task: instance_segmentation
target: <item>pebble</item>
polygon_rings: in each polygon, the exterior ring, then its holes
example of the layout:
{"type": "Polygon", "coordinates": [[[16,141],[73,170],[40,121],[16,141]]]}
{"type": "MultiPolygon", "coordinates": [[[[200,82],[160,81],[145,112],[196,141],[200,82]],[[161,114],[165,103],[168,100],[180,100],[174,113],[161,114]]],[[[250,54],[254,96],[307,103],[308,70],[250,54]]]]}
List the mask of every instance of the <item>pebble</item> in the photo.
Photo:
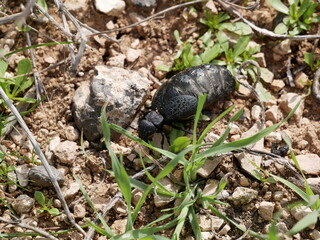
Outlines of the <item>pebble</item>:
{"type": "Polygon", "coordinates": [[[208,178],[210,175],[218,165],[221,161],[224,158],[220,157],[211,157],[213,158],[208,158],[200,169],[197,170],[197,174],[203,177],[204,178],[208,178]]]}
{"type": "Polygon", "coordinates": [[[246,171],[247,173],[251,174],[256,170],[257,170],[256,166],[260,167],[262,162],[262,156],[253,155],[245,152],[241,152],[243,153],[235,154],[235,156],[240,164],[242,169],[246,171]]]}
{"type": "Polygon", "coordinates": [[[72,182],[70,183],[62,189],[63,196],[67,199],[74,197],[80,189],[80,187],[78,183],[76,182],[72,182]]]}
{"type": "Polygon", "coordinates": [[[234,135],[240,133],[240,129],[236,124],[232,123],[231,122],[229,126],[230,128],[230,134],[234,135]]]}
{"type": "Polygon", "coordinates": [[[254,120],[260,120],[261,118],[261,114],[262,110],[260,106],[258,105],[254,105],[251,110],[251,119],[254,120]]]}
{"type": "Polygon", "coordinates": [[[259,66],[263,68],[265,68],[267,66],[264,53],[261,52],[257,53],[251,56],[254,57],[255,57],[257,62],[258,62],[259,66]]]}
{"type": "MultiPolygon", "coordinates": [[[[161,184],[169,191],[173,192],[177,192],[180,188],[181,187],[177,185],[172,182],[169,178],[166,177],[159,180],[160,185],[161,184]]],[[[174,200],[173,198],[165,196],[160,195],[156,195],[154,198],[154,203],[156,207],[161,207],[166,205],[174,200]]]]}
{"type": "Polygon", "coordinates": [[[124,66],[125,61],[126,57],[126,55],[122,54],[118,54],[118,55],[110,57],[108,60],[107,64],[111,66],[118,67],[119,67],[123,68],[124,66]]]}
{"type": "Polygon", "coordinates": [[[274,78],[274,74],[269,70],[266,68],[260,68],[261,72],[261,79],[266,83],[270,83],[272,82],[274,78]]]}
{"type": "Polygon", "coordinates": [[[157,2],[156,0],[131,0],[131,2],[139,7],[155,7],[157,2]]]}
{"type": "Polygon", "coordinates": [[[300,166],[300,167],[305,174],[318,175],[320,174],[320,157],[316,154],[305,154],[301,155],[297,155],[296,158],[300,166]]]}
{"type": "MultiPolygon", "coordinates": [[[[280,102],[280,107],[284,112],[285,114],[289,114],[289,113],[302,98],[303,97],[295,93],[285,93],[287,94],[283,94],[279,100],[280,102]]],[[[299,123],[302,117],[304,107],[304,103],[303,99],[299,106],[296,110],[294,114],[293,113],[293,118],[299,123]]]]}
{"type": "Polygon", "coordinates": [[[217,233],[220,235],[226,235],[231,229],[230,225],[229,224],[225,224],[222,229],[217,233]]]}
{"type": "Polygon", "coordinates": [[[209,215],[211,216],[201,214],[197,216],[198,222],[200,226],[201,231],[216,231],[220,229],[224,222],[224,220],[218,217],[209,215]]]}
{"type": "Polygon", "coordinates": [[[281,201],[282,200],[284,196],[282,191],[276,191],[275,193],[274,191],[273,198],[275,201],[281,201]]]}
{"type": "Polygon", "coordinates": [[[270,107],[265,113],[266,120],[269,120],[273,122],[273,123],[277,123],[279,120],[278,114],[279,110],[279,107],[276,105],[274,105],[270,107]]]}
{"type": "Polygon", "coordinates": [[[313,240],[317,240],[320,239],[320,231],[315,229],[311,232],[310,236],[313,240]]]}
{"type": "Polygon", "coordinates": [[[291,52],[291,40],[289,39],[287,39],[280,42],[280,43],[273,48],[273,52],[282,56],[283,55],[290,54],[291,52]]]}
{"type": "Polygon", "coordinates": [[[210,232],[201,232],[201,239],[204,240],[212,240],[214,236],[214,234],[211,230],[210,232]]]}
{"type": "Polygon", "coordinates": [[[59,145],[61,141],[59,136],[54,136],[50,141],[47,147],[46,146],[45,155],[49,161],[52,160],[53,156],[53,150],[59,145]]]}
{"type": "Polygon", "coordinates": [[[72,141],[76,141],[78,140],[80,135],[78,130],[74,127],[73,126],[69,126],[65,128],[65,136],[67,140],[72,141]]]}
{"type": "Polygon", "coordinates": [[[26,187],[27,186],[29,182],[28,183],[29,178],[28,177],[28,173],[30,169],[29,170],[28,164],[25,164],[17,166],[15,171],[17,176],[18,182],[19,180],[19,184],[23,187],[26,187]]]}
{"type": "Polygon", "coordinates": [[[280,143],[282,140],[282,136],[280,132],[271,132],[270,134],[265,137],[265,140],[270,143],[280,143]]]}
{"type": "Polygon", "coordinates": [[[295,77],[294,79],[295,85],[298,89],[302,89],[306,86],[310,84],[309,83],[310,81],[308,76],[303,72],[299,72],[295,77]]]}
{"type": "Polygon", "coordinates": [[[128,48],[127,52],[126,53],[126,57],[127,61],[131,63],[135,61],[143,54],[143,50],[139,49],[128,48]]]}
{"type": "Polygon", "coordinates": [[[13,171],[11,171],[7,173],[8,179],[9,179],[11,183],[8,184],[8,189],[10,193],[12,193],[16,191],[18,187],[17,186],[16,182],[17,180],[17,176],[15,172],[13,171]]]}
{"type": "Polygon", "coordinates": [[[242,175],[239,179],[239,183],[242,187],[246,187],[250,186],[250,184],[249,179],[243,176],[242,175]]]}
{"type": "Polygon", "coordinates": [[[127,220],[128,219],[122,219],[118,220],[115,220],[113,223],[110,228],[115,235],[118,235],[124,233],[126,228],[127,220]]]}
{"type": "Polygon", "coordinates": [[[111,147],[113,151],[116,155],[123,154],[121,155],[126,156],[132,153],[132,149],[127,147],[124,147],[114,142],[111,142],[111,147]]]}
{"type": "MultiPolygon", "coordinates": [[[[48,187],[52,186],[49,176],[46,170],[43,165],[39,165],[41,166],[35,166],[31,168],[28,174],[29,180],[31,180],[31,183],[34,185],[42,187],[48,187]]],[[[53,174],[57,180],[59,185],[62,185],[64,182],[65,181],[63,176],[60,171],[57,170],[54,166],[50,166],[51,170],[53,174]]]]}
{"type": "Polygon", "coordinates": [[[142,197],[143,193],[141,190],[134,188],[136,189],[133,189],[131,193],[132,197],[132,201],[133,205],[136,205],[140,199],[142,197]]]}
{"type": "Polygon", "coordinates": [[[123,12],[125,8],[126,4],[125,3],[123,0],[95,0],[94,3],[95,6],[97,10],[107,15],[112,16],[117,16],[123,12]]]}
{"type": "MultiPolygon", "coordinates": [[[[300,220],[304,217],[311,213],[312,213],[312,211],[309,207],[302,205],[298,206],[297,206],[291,209],[290,212],[295,219],[299,221],[300,220]]],[[[315,224],[313,224],[309,225],[310,230],[315,228],[315,224]]]]}
{"type": "Polygon", "coordinates": [[[215,179],[210,179],[207,181],[202,193],[204,194],[202,195],[212,195],[217,190],[219,183],[219,181],[215,179]]]}
{"type": "Polygon", "coordinates": [[[15,210],[17,214],[29,213],[33,207],[35,200],[27,195],[23,194],[21,195],[19,195],[14,201],[13,199],[12,206],[14,210],[15,210]]]}
{"type": "Polygon", "coordinates": [[[278,91],[282,90],[285,86],[285,82],[283,80],[279,79],[274,79],[271,83],[270,85],[271,87],[274,91],[278,91]]]}
{"type": "Polygon", "coordinates": [[[70,141],[67,140],[58,144],[53,150],[54,155],[57,159],[58,162],[63,163],[68,165],[72,165],[75,160],[76,159],[78,146],[76,142],[70,141]]]}
{"type": "Polygon", "coordinates": [[[248,188],[241,187],[237,187],[232,195],[232,201],[233,201],[235,205],[244,205],[249,203],[255,199],[257,198],[258,194],[259,193],[255,190],[248,188]]]}
{"type": "Polygon", "coordinates": [[[271,221],[273,217],[273,213],[275,205],[274,203],[266,201],[262,201],[259,206],[259,213],[262,218],[267,221],[271,221]]]}
{"type": "Polygon", "coordinates": [[[79,204],[76,204],[74,207],[73,213],[74,211],[74,217],[77,219],[82,219],[84,218],[86,214],[86,210],[83,205],[79,204]]]}

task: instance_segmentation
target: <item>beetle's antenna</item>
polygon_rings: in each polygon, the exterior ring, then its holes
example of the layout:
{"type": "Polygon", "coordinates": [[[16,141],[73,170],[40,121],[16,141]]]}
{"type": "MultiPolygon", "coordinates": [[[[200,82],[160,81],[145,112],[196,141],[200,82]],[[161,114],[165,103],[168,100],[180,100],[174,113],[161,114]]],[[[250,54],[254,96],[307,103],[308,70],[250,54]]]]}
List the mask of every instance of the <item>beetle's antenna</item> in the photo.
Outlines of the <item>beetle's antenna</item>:
{"type": "Polygon", "coordinates": [[[260,81],[261,73],[259,64],[256,61],[252,60],[248,60],[244,62],[243,62],[237,72],[236,79],[237,82],[245,87],[249,89],[253,92],[257,99],[259,104],[260,105],[262,110],[261,113],[262,120],[260,130],[262,130],[265,126],[265,108],[263,102],[260,97],[257,91],[250,85],[246,83],[241,81],[242,80],[246,78],[246,77],[242,75],[241,71],[249,64],[251,64],[257,67],[257,80],[260,81]]]}

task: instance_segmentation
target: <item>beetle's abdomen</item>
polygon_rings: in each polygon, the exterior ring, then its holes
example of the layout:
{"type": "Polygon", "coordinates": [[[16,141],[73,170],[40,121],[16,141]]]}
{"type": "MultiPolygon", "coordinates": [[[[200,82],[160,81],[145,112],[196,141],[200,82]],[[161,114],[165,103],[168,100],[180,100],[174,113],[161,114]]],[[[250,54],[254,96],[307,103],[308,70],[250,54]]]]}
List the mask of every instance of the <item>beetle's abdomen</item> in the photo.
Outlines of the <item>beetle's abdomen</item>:
{"type": "Polygon", "coordinates": [[[218,101],[221,97],[225,96],[234,91],[235,87],[235,81],[230,72],[224,67],[217,65],[205,64],[198,66],[189,68],[177,74],[170,79],[159,88],[153,99],[152,105],[152,109],[156,110],[165,117],[165,122],[174,121],[193,115],[196,111],[197,103],[197,99],[200,94],[207,94],[206,106],[210,105],[218,101]]]}

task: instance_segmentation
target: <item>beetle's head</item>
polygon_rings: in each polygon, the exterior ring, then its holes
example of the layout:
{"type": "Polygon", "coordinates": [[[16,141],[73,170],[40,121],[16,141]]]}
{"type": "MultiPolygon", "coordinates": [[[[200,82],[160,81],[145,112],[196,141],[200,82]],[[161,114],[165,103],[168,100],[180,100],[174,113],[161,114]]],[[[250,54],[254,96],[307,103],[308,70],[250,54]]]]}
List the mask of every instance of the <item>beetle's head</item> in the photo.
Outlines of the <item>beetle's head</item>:
{"type": "Polygon", "coordinates": [[[154,111],[151,111],[145,115],[145,117],[139,120],[139,124],[138,129],[139,133],[139,137],[144,140],[148,140],[148,138],[161,129],[163,125],[164,117],[160,114],[159,113],[154,111]]]}

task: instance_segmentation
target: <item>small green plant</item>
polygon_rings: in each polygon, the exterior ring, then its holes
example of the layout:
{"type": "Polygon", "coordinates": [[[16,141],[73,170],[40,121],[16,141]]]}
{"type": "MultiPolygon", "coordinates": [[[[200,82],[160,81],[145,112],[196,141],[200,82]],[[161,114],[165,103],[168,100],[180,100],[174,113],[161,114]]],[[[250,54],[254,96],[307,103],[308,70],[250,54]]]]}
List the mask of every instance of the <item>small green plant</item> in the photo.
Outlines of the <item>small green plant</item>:
{"type": "Polygon", "coordinates": [[[15,166],[11,165],[8,166],[4,160],[5,155],[0,149],[0,179],[2,179],[2,181],[0,181],[1,184],[8,184],[15,183],[8,175],[8,173],[13,172],[15,170],[15,166]]]}
{"type": "Polygon", "coordinates": [[[319,5],[318,2],[310,0],[288,0],[289,6],[288,8],[282,1],[278,0],[268,0],[269,4],[275,9],[279,12],[285,15],[281,23],[278,24],[274,30],[275,33],[280,34],[288,34],[292,36],[297,35],[303,31],[309,31],[311,28],[311,24],[320,22],[320,18],[319,14],[316,14],[316,9],[319,5]]]}
{"type": "Polygon", "coordinates": [[[312,53],[307,52],[307,53],[304,54],[304,60],[305,62],[311,69],[313,71],[317,70],[320,66],[320,60],[318,55],[318,57],[316,56],[312,53]]]}
{"type": "Polygon", "coordinates": [[[51,207],[53,203],[53,198],[49,199],[49,200],[47,203],[45,197],[42,192],[38,191],[35,191],[34,196],[36,200],[42,207],[41,209],[37,210],[37,213],[41,214],[42,213],[47,212],[51,215],[55,216],[60,214],[59,210],[57,208],[53,208],[51,207]]]}
{"type": "MultiPolygon", "coordinates": [[[[35,99],[21,97],[21,94],[29,88],[33,83],[33,78],[28,76],[31,70],[31,63],[29,59],[28,58],[24,58],[18,62],[17,71],[17,73],[18,77],[13,77],[11,78],[5,77],[5,72],[7,71],[8,65],[4,60],[0,59],[0,86],[11,100],[26,101],[24,102],[34,103],[35,99]],[[18,76],[21,75],[23,76],[18,76]]],[[[3,100],[1,98],[0,103],[1,104],[3,104],[3,100]]]]}

